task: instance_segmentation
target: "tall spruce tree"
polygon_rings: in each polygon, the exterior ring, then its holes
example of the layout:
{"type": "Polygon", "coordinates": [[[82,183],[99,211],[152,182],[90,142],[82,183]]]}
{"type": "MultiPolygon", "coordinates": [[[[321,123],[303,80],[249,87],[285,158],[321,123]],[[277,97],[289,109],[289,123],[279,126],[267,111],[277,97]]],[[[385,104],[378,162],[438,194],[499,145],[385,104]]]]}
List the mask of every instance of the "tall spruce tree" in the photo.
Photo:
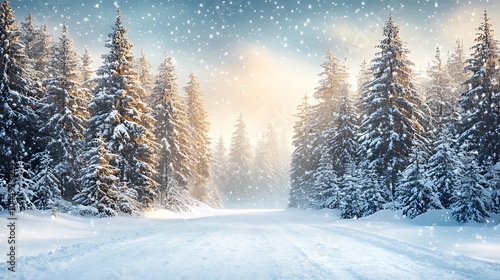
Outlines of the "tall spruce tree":
{"type": "Polygon", "coordinates": [[[97,215],[101,217],[108,217],[117,216],[119,209],[119,192],[117,187],[119,179],[118,176],[120,170],[109,163],[115,159],[117,155],[111,153],[105,146],[105,140],[99,132],[98,135],[87,142],[87,148],[83,156],[86,160],[86,166],[82,172],[83,176],[77,180],[82,190],[72,198],[76,206],[76,210],[82,215],[86,214],[97,215]]]}
{"type": "Polygon", "coordinates": [[[184,89],[186,93],[186,116],[189,122],[189,130],[191,141],[191,147],[193,163],[191,169],[192,173],[189,186],[190,192],[193,197],[204,203],[218,205],[221,201],[212,201],[217,199],[214,195],[216,191],[209,185],[210,171],[210,165],[212,158],[210,149],[211,141],[208,135],[209,127],[208,116],[204,108],[200,85],[195,75],[192,72],[189,76],[189,81],[184,89]]]}
{"type": "Polygon", "coordinates": [[[175,66],[171,57],[166,56],[164,61],[159,65],[154,87],[153,92],[150,98],[155,105],[153,109],[153,115],[156,121],[154,133],[157,142],[160,146],[156,181],[157,180],[159,184],[159,189],[160,203],[168,209],[179,211],[183,211],[188,209],[190,203],[187,185],[192,173],[191,166],[186,153],[185,144],[191,142],[182,139],[190,125],[186,121],[185,106],[181,97],[178,92],[177,78],[176,73],[175,66]]]}
{"type": "Polygon", "coordinates": [[[432,182],[435,187],[441,203],[444,208],[451,209],[451,205],[453,204],[454,188],[460,184],[459,178],[456,169],[461,164],[458,156],[456,140],[454,136],[451,132],[452,128],[442,128],[436,140],[433,144],[432,154],[429,159],[428,164],[427,176],[432,182]]]}
{"type": "Polygon", "coordinates": [[[324,69],[320,74],[321,78],[318,86],[315,91],[314,96],[318,103],[312,106],[311,115],[311,127],[315,135],[312,139],[313,152],[311,155],[311,163],[315,165],[315,169],[318,169],[320,160],[328,141],[333,136],[328,133],[329,129],[333,127],[333,118],[338,109],[337,107],[346,90],[349,90],[348,76],[347,67],[334,55],[333,51],[328,50],[326,56],[326,61],[320,66],[324,69]]]}
{"type": "Polygon", "coordinates": [[[81,87],[82,95],[85,99],[87,104],[91,102],[92,96],[92,90],[95,88],[96,84],[93,78],[95,72],[92,68],[92,64],[93,60],[87,48],[85,48],[84,52],[80,58],[80,72],[82,84],[81,87]]]}
{"type": "Polygon", "coordinates": [[[431,114],[431,122],[434,128],[438,131],[445,127],[452,125],[452,121],[455,119],[456,106],[458,101],[454,92],[455,87],[453,85],[451,79],[447,70],[441,59],[441,53],[439,47],[436,48],[435,59],[430,67],[428,71],[428,75],[431,79],[429,85],[426,89],[426,101],[429,107],[431,114]]]}
{"type": "Polygon", "coordinates": [[[34,185],[32,187],[35,196],[33,200],[33,203],[37,209],[45,210],[50,209],[56,209],[60,206],[62,197],[60,181],[55,174],[55,170],[52,157],[48,151],[44,151],[37,154],[34,159],[39,162],[33,178],[34,185]]]}
{"type": "Polygon", "coordinates": [[[485,188],[486,184],[483,168],[479,165],[476,154],[465,147],[462,146],[462,151],[459,152],[459,164],[456,171],[459,177],[459,184],[454,189],[453,204],[451,205],[453,218],[454,216],[458,222],[464,223],[472,220],[479,223],[484,223],[490,216],[491,197],[488,190],[485,188]]]}
{"type": "Polygon", "coordinates": [[[460,104],[462,108],[463,115],[461,119],[459,139],[461,143],[465,143],[469,151],[477,152],[479,166],[489,161],[495,163],[500,161],[500,109],[499,96],[500,88],[499,81],[500,71],[498,42],[493,37],[493,30],[489,19],[485,10],[483,21],[477,29],[477,35],[473,49],[472,57],[468,59],[466,69],[473,73],[472,77],[465,82],[469,89],[463,92],[460,98],[460,104]]]}
{"type": "Polygon", "coordinates": [[[470,77],[466,71],[466,60],[467,60],[463,44],[460,40],[456,40],[456,45],[453,52],[449,56],[446,65],[447,72],[448,72],[454,87],[454,92],[457,99],[460,93],[466,89],[466,85],[464,82],[470,77]]]}
{"type": "Polygon", "coordinates": [[[99,78],[89,110],[91,114],[86,133],[87,142],[91,141],[101,133],[110,152],[118,156],[111,161],[111,165],[119,170],[118,175],[119,183],[123,186],[127,186],[137,192],[137,207],[143,209],[149,208],[154,201],[157,184],[153,178],[156,174],[157,156],[157,145],[154,140],[153,128],[155,121],[150,114],[152,110],[142,101],[145,96],[143,89],[139,86],[136,73],[131,66],[133,59],[131,51],[132,45],[129,39],[125,37],[127,30],[123,25],[123,17],[118,7],[116,20],[106,45],[110,52],[103,55],[103,65],[96,71],[99,78]]]}
{"type": "MultiPolygon", "coordinates": [[[[12,161],[13,169],[11,179],[8,185],[9,193],[12,196],[8,197],[13,201],[10,201],[9,206],[13,206],[14,210],[18,213],[25,210],[33,210],[37,209],[33,201],[35,197],[33,190],[35,183],[32,179],[34,175],[31,167],[22,160],[19,160],[14,163],[12,161]]],[[[2,202],[7,205],[8,201],[6,200],[2,202]]]]}
{"type": "Polygon", "coordinates": [[[38,106],[38,101],[29,96],[34,96],[33,83],[26,71],[22,66],[26,64],[26,57],[22,45],[19,41],[19,35],[13,9],[12,9],[9,1],[4,1],[0,6],[0,37],[3,38],[0,44],[0,163],[0,188],[5,191],[0,191],[0,206],[6,208],[6,190],[12,179],[10,175],[15,167],[17,162],[23,159],[29,159],[42,148],[37,135],[39,120],[34,111],[38,106]]]}
{"type": "Polygon", "coordinates": [[[46,23],[40,26],[35,25],[35,17],[30,13],[20,25],[20,41],[24,46],[26,57],[24,68],[29,72],[31,77],[37,84],[38,90],[36,91],[34,96],[40,98],[44,96],[43,80],[47,77],[47,73],[49,69],[49,64],[52,54],[51,49],[53,45],[52,37],[48,32],[46,23]]]}
{"type": "Polygon", "coordinates": [[[378,46],[380,50],[372,61],[372,70],[375,78],[367,84],[367,90],[364,94],[363,103],[363,113],[364,117],[360,127],[360,148],[361,167],[369,173],[375,174],[378,180],[377,184],[384,187],[384,198],[389,202],[395,202],[396,183],[398,176],[404,169],[408,163],[408,156],[411,150],[413,138],[424,130],[420,122],[424,117],[417,107],[420,99],[412,83],[412,63],[407,58],[409,51],[399,36],[399,29],[390,16],[384,27],[383,32],[384,37],[378,46]]]}
{"type": "Polygon", "coordinates": [[[436,188],[432,181],[426,176],[428,175],[426,171],[428,158],[428,148],[418,142],[413,144],[412,151],[410,155],[410,163],[401,174],[400,180],[398,183],[398,199],[403,211],[403,215],[404,215],[412,219],[419,215],[431,210],[443,208],[436,190],[436,188]]]}
{"type": "Polygon", "coordinates": [[[361,184],[361,173],[354,162],[350,162],[347,166],[346,171],[344,175],[341,179],[343,188],[342,189],[341,197],[339,205],[340,215],[342,219],[358,218],[362,217],[364,214],[365,201],[363,187],[361,184]]]}
{"type": "Polygon", "coordinates": [[[367,63],[365,59],[361,65],[360,64],[360,69],[357,78],[357,95],[354,102],[354,107],[356,108],[358,115],[362,110],[363,112],[362,107],[363,103],[362,102],[364,95],[364,94],[368,92],[367,84],[373,79],[373,72],[371,68],[369,63],[367,63]]]}
{"type": "Polygon", "coordinates": [[[246,124],[243,120],[243,116],[240,114],[237,120],[233,134],[229,153],[228,180],[228,187],[223,194],[225,201],[224,205],[231,207],[244,207],[253,206],[254,202],[253,194],[255,186],[253,185],[252,162],[252,148],[247,133],[246,124]]]}
{"type": "Polygon", "coordinates": [[[314,192],[321,194],[317,203],[318,207],[327,207],[333,209],[340,207],[342,187],[341,179],[346,172],[347,166],[351,163],[356,163],[356,155],[359,149],[356,132],[358,128],[356,111],[352,103],[349,88],[347,86],[343,91],[343,95],[339,100],[333,117],[332,126],[324,132],[325,142],[318,169],[315,174],[316,180],[315,186],[321,188],[314,192]]]}
{"type": "Polygon", "coordinates": [[[137,72],[138,72],[138,76],[139,82],[146,94],[146,96],[149,96],[152,92],[154,84],[154,76],[151,72],[151,68],[152,68],[151,64],[147,58],[145,53],[144,52],[141,48],[140,57],[135,59],[134,64],[134,66],[137,72]]]}
{"type": "Polygon", "coordinates": [[[47,78],[44,82],[47,92],[45,96],[42,100],[43,105],[39,112],[44,122],[41,131],[44,135],[48,136],[47,145],[47,149],[50,153],[53,160],[54,170],[59,182],[63,197],[70,199],[76,194],[77,188],[76,179],[78,179],[80,167],[77,161],[78,156],[84,136],[85,124],[88,114],[87,108],[88,104],[84,94],[81,89],[81,80],[79,71],[79,58],[70,36],[66,25],[64,25],[62,34],[54,48],[50,64],[50,78],[47,78]]]}
{"type": "Polygon", "coordinates": [[[213,151],[213,160],[211,164],[211,180],[214,185],[214,187],[218,189],[220,193],[227,193],[225,191],[228,187],[228,157],[226,145],[224,139],[221,134],[218,140],[213,151]]]}
{"type": "Polygon", "coordinates": [[[273,125],[269,124],[266,130],[263,134],[255,150],[255,155],[253,165],[253,183],[254,181],[253,195],[258,206],[269,208],[277,207],[283,195],[283,189],[280,185],[280,159],[277,134],[273,125]]]}
{"type": "Polygon", "coordinates": [[[310,157],[313,149],[311,143],[313,136],[313,130],[311,120],[311,106],[309,103],[307,94],[302,98],[302,102],[298,107],[297,120],[294,126],[294,134],[292,143],[295,149],[292,155],[290,175],[290,193],[288,206],[294,208],[306,208],[312,195],[311,186],[313,170],[315,170],[310,157]]]}
{"type": "Polygon", "coordinates": [[[491,202],[490,211],[491,213],[500,214],[500,163],[492,164],[490,162],[490,164],[486,166],[486,171],[485,178],[488,182],[489,187],[492,189],[491,194],[491,202]]]}

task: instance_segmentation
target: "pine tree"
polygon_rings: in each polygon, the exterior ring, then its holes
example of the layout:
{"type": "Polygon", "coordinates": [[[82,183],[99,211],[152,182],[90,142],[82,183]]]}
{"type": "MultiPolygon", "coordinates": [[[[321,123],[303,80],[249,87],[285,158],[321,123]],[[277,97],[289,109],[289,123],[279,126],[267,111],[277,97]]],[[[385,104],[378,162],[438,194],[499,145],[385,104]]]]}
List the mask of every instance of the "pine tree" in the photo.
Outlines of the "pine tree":
{"type": "Polygon", "coordinates": [[[361,173],[359,169],[357,169],[355,164],[352,162],[347,165],[346,172],[342,178],[342,183],[343,188],[339,205],[340,214],[341,218],[345,219],[358,218],[364,216],[364,211],[363,213],[365,199],[363,195],[363,187],[360,183],[361,177],[360,178],[361,173]]]}
{"type": "Polygon", "coordinates": [[[467,147],[478,154],[479,165],[483,165],[487,161],[500,162],[500,125],[499,102],[497,94],[500,90],[498,79],[500,75],[500,69],[498,60],[499,56],[499,50],[497,45],[497,41],[493,38],[493,32],[491,24],[485,10],[484,15],[484,19],[477,31],[477,36],[475,40],[475,44],[472,48],[473,52],[472,57],[467,60],[467,70],[473,73],[473,77],[466,81],[470,88],[461,94],[460,103],[463,112],[462,121],[460,125],[460,135],[459,139],[461,143],[468,142],[467,147]]]}
{"type": "Polygon", "coordinates": [[[364,96],[365,95],[363,94],[368,92],[367,84],[373,79],[373,73],[371,68],[369,64],[365,59],[361,65],[360,64],[360,69],[357,78],[357,95],[355,100],[353,104],[357,111],[355,112],[360,113],[362,110],[362,101],[364,96]]]}
{"type": "Polygon", "coordinates": [[[286,130],[281,130],[281,134],[278,138],[278,144],[277,177],[277,194],[278,198],[276,202],[277,207],[283,208],[287,207],[289,198],[290,188],[290,176],[291,158],[292,152],[290,142],[290,138],[287,134],[286,130]]]}
{"type": "Polygon", "coordinates": [[[220,204],[220,201],[211,201],[216,198],[213,197],[215,190],[209,185],[210,169],[210,165],[212,158],[210,148],[211,142],[208,135],[209,127],[208,116],[203,106],[203,102],[201,94],[200,85],[195,75],[192,72],[189,76],[189,81],[187,85],[184,89],[186,93],[186,115],[189,122],[190,143],[191,147],[189,150],[193,152],[191,156],[193,163],[191,168],[192,172],[190,180],[190,194],[196,199],[209,205],[213,204],[215,205],[220,204]]]}
{"type": "Polygon", "coordinates": [[[313,170],[315,170],[310,157],[313,148],[311,144],[313,136],[313,131],[311,121],[311,107],[308,101],[308,97],[307,95],[302,99],[302,103],[297,107],[298,113],[296,116],[298,118],[294,126],[294,134],[292,143],[295,149],[292,155],[290,177],[290,184],[289,207],[296,208],[303,208],[308,205],[312,192],[310,186],[311,186],[313,170]]]}
{"type": "Polygon", "coordinates": [[[423,144],[414,143],[412,151],[410,155],[410,163],[402,173],[400,180],[398,183],[398,199],[403,211],[403,214],[411,219],[430,210],[437,209],[442,209],[443,207],[440,201],[433,182],[427,178],[426,168],[428,156],[427,148],[423,144]]]}
{"type": "Polygon", "coordinates": [[[94,72],[91,68],[93,60],[87,48],[85,48],[84,52],[80,58],[80,73],[82,82],[81,86],[82,96],[85,100],[87,104],[91,102],[92,96],[92,91],[96,86],[95,82],[93,78],[94,72]]]}
{"type": "Polygon", "coordinates": [[[457,152],[455,140],[449,129],[444,128],[438,133],[438,137],[433,146],[433,153],[430,157],[428,163],[427,177],[431,180],[436,189],[441,203],[444,208],[449,209],[453,203],[453,195],[455,186],[459,184],[458,178],[458,174],[456,174],[456,169],[460,164],[457,152]]]}
{"type": "Polygon", "coordinates": [[[487,171],[485,175],[485,179],[487,180],[488,184],[492,191],[491,192],[491,213],[500,214],[500,163],[496,163],[495,165],[491,164],[487,165],[487,171]]]}
{"type": "Polygon", "coordinates": [[[311,127],[315,135],[312,139],[313,152],[311,155],[311,163],[318,169],[320,160],[325,147],[332,136],[328,132],[333,126],[333,118],[335,113],[338,112],[338,106],[341,102],[342,97],[350,90],[348,79],[347,67],[337,58],[331,50],[327,50],[327,60],[320,66],[324,69],[320,75],[322,78],[313,96],[319,101],[316,105],[312,106],[311,115],[311,127]]]}
{"type": "Polygon", "coordinates": [[[344,176],[348,164],[356,162],[356,154],[358,151],[357,134],[357,115],[354,108],[351,103],[349,89],[345,88],[333,116],[332,127],[326,130],[323,134],[326,142],[323,147],[323,150],[318,169],[316,175],[315,186],[322,189],[315,191],[321,193],[318,203],[319,206],[335,209],[339,207],[341,198],[342,186],[340,178],[344,176]]]}
{"type": "Polygon", "coordinates": [[[110,152],[105,146],[105,140],[99,133],[96,137],[91,139],[87,144],[86,152],[83,156],[86,160],[86,166],[82,173],[82,177],[77,180],[82,189],[72,198],[77,207],[77,211],[82,215],[87,214],[98,215],[101,217],[108,217],[117,216],[119,209],[119,202],[118,198],[120,193],[118,189],[119,180],[118,175],[120,170],[109,163],[118,157],[110,152]]]}
{"type": "Polygon", "coordinates": [[[252,150],[248,136],[247,137],[246,125],[241,114],[240,113],[235,126],[235,130],[233,133],[229,155],[228,178],[228,188],[223,195],[225,198],[224,206],[236,207],[249,206],[253,204],[254,200],[252,196],[254,187],[252,183],[252,150]]]}
{"type": "Polygon", "coordinates": [[[370,215],[380,210],[384,209],[384,205],[386,202],[386,198],[384,198],[386,192],[380,184],[380,181],[377,174],[373,170],[365,169],[360,169],[360,174],[358,184],[360,184],[362,187],[361,191],[362,203],[361,217],[370,215]]]}
{"type": "MultiPolygon", "coordinates": [[[[25,64],[26,58],[23,48],[19,41],[19,34],[13,11],[10,5],[9,1],[4,1],[0,7],[0,37],[3,38],[0,44],[0,117],[0,160],[0,181],[2,181],[4,186],[11,184],[9,175],[15,166],[7,164],[13,162],[18,162],[22,158],[29,159],[42,148],[38,140],[37,133],[39,120],[34,110],[38,105],[36,100],[27,96],[33,96],[33,82],[26,76],[27,72],[21,67],[25,64]]],[[[6,200],[5,194],[0,199],[3,208],[6,208],[5,202],[6,200]]]]}
{"type": "MultiPolygon", "coordinates": [[[[18,160],[14,165],[12,180],[10,182],[8,187],[9,189],[9,193],[13,194],[13,205],[16,212],[20,212],[26,210],[35,210],[36,206],[32,203],[35,196],[35,194],[32,189],[35,184],[32,179],[34,176],[33,172],[27,164],[22,160],[18,160]]],[[[7,204],[7,201],[4,202],[7,204]]]]}
{"type": "Polygon", "coordinates": [[[339,208],[341,200],[341,192],[339,184],[338,173],[334,169],[333,157],[329,156],[327,151],[325,150],[322,157],[321,157],[318,169],[314,173],[314,178],[312,191],[312,195],[310,196],[309,207],[318,209],[325,208],[335,209],[339,208]]]}
{"type": "Polygon", "coordinates": [[[154,201],[157,184],[153,178],[156,174],[157,156],[157,145],[154,140],[153,128],[155,121],[150,114],[152,110],[142,101],[145,96],[143,89],[139,85],[137,79],[137,73],[131,68],[133,59],[131,51],[132,45],[129,39],[125,37],[127,30],[123,25],[123,18],[118,7],[116,20],[106,45],[110,52],[103,56],[103,65],[96,71],[99,78],[89,110],[91,114],[86,135],[87,141],[91,141],[101,132],[108,149],[118,156],[111,161],[111,165],[118,168],[119,183],[135,190],[138,195],[138,208],[145,209],[150,207],[154,201]]]}
{"type": "Polygon", "coordinates": [[[145,53],[144,52],[142,48],[141,50],[140,57],[134,60],[134,67],[138,73],[138,77],[140,85],[144,89],[146,96],[149,96],[152,92],[154,84],[154,76],[151,72],[151,68],[152,68],[151,64],[147,58],[145,53]]]}
{"type": "Polygon", "coordinates": [[[77,160],[81,147],[81,142],[84,138],[85,122],[88,116],[87,103],[83,96],[80,86],[81,82],[78,70],[79,66],[78,56],[72,40],[68,32],[67,26],[63,26],[63,31],[58,43],[55,46],[50,65],[50,73],[51,77],[43,81],[48,92],[42,101],[43,105],[39,113],[45,121],[40,131],[48,137],[47,149],[51,154],[51,156],[54,161],[54,171],[57,176],[62,188],[64,197],[70,198],[76,194],[77,186],[75,181],[78,177],[78,170],[80,170],[77,160]]]}
{"type": "Polygon", "coordinates": [[[347,87],[343,92],[343,96],[340,98],[336,112],[334,113],[333,126],[324,132],[327,136],[326,149],[322,156],[328,156],[332,158],[332,164],[333,168],[340,178],[346,173],[346,168],[349,163],[356,160],[356,155],[359,150],[359,145],[357,141],[358,122],[358,118],[355,107],[354,108],[349,91],[347,87]]]}
{"type": "Polygon", "coordinates": [[[490,216],[489,212],[491,197],[485,187],[487,184],[483,175],[483,171],[477,160],[477,155],[468,151],[466,146],[461,153],[459,153],[460,164],[457,168],[457,173],[459,176],[459,184],[455,188],[453,200],[454,202],[451,207],[453,209],[452,214],[458,222],[464,223],[472,220],[479,223],[484,223],[490,216]]]}
{"type": "Polygon", "coordinates": [[[222,135],[221,134],[215,146],[213,153],[213,160],[211,166],[211,180],[214,186],[221,194],[228,193],[228,160],[227,149],[222,135]]]}
{"type": "Polygon", "coordinates": [[[361,124],[359,141],[361,145],[360,159],[362,157],[361,167],[369,172],[373,172],[379,180],[378,184],[384,186],[384,199],[392,201],[394,206],[396,181],[399,173],[403,171],[407,164],[407,158],[411,150],[413,138],[424,130],[421,123],[425,116],[418,110],[419,102],[419,96],[412,83],[412,64],[407,58],[409,51],[399,36],[399,29],[390,16],[383,29],[384,38],[377,47],[381,49],[372,61],[372,69],[375,78],[367,84],[368,91],[364,93],[363,106],[363,112],[364,118],[361,124]]]}
{"type": "Polygon", "coordinates": [[[454,86],[453,86],[449,75],[445,66],[442,62],[439,46],[436,50],[435,59],[433,65],[428,69],[428,74],[431,79],[430,81],[430,85],[426,90],[427,95],[426,98],[427,103],[431,112],[432,121],[431,121],[434,127],[438,131],[445,127],[452,125],[452,120],[455,120],[456,105],[458,101],[454,93],[454,86]]]}
{"type": "Polygon", "coordinates": [[[47,78],[47,72],[49,68],[49,64],[51,57],[51,49],[53,45],[52,39],[47,30],[47,25],[36,26],[34,16],[30,13],[21,24],[19,41],[24,45],[24,49],[26,56],[25,65],[23,65],[30,74],[32,79],[38,84],[39,89],[34,96],[40,98],[42,98],[44,94],[44,90],[42,86],[43,79],[47,78]]]}
{"type": "Polygon", "coordinates": [[[273,125],[269,124],[266,130],[263,134],[255,150],[255,155],[253,165],[253,179],[254,187],[252,196],[255,196],[255,202],[261,207],[271,208],[276,206],[283,194],[279,185],[280,174],[279,171],[280,160],[277,135],[273,125]]]}
{"type": "Polygon", "coordinates": [[[456,40],[456,46],[452,54],[448,58],[446,65],[447,72],[448,72],[454,87],[454,92],[456,96],[460,95],[456,92],[463,92],[465,89],[464,82],[469,78],[466,72],[466,57],[464,48],[463,44],[460,40],[456,40]]]}
{"type": "Polygon", "coordinates": [[[160,146],[157,177],[159,185],[160,199],[160,203],[168,209],[175,210],[184,210],[188,209],[187,203],[189,202],[187,185],[192,173],[191,167],[186,152],[186,144],[190,142],[180,138],[186,135],[186,130],[189,126],[186,120],[185,109],[182,98],[178,95],[175,67],[173,63],[172,58],[167,56],[164,61],[158,68],[158,72],[152,94],[151,99],[155,105],[153,109],[153,115],[156,121],[154,132],[157,142],[160,146]]]}
{"type": "Polygon", "coordinates": [[[40,162],[38,166],[37,170],[33,178],[34,184],[32,188],[35,196],[33,203],[37,209],[44,210],[50,209],[54,209],[58,208],[62,198],[61,193],[61,186],[60,182],[54,173],[53,160],[49,152],[45,151],[36,155],[41,158],[35,160],[40,162]]]}

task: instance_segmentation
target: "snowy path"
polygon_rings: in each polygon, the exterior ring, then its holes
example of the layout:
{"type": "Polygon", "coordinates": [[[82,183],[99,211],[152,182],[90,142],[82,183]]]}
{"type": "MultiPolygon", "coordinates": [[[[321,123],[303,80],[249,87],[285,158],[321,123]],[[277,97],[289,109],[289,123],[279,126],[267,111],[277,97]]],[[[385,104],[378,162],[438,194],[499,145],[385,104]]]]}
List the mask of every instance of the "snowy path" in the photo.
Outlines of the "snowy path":
{"type": "MultiPolygon", "coordinates": [[[[347,227],[325,218],[298,211],[261,211],[252,212],[226,211],[213,216],[185,219],[148,219],[148,222],[137,220],[137,228],[118,228],[101,238],[75,239],[78,243],[67,245],[50,252],[20,258],[16,279],[231,279],[494,279],[500,275],[500,264],[433,250],[347,227]]],[[[4,272],[6,267],[1,263],[0,268],[4,272]]]]}

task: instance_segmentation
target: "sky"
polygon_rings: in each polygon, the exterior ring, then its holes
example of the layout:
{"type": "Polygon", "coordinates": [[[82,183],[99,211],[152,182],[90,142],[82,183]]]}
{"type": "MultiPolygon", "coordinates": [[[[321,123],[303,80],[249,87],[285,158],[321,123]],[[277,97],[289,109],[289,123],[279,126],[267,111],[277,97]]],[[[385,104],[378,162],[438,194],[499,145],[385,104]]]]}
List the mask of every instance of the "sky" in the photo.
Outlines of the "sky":
{"type": "Polygon", "coordinates": [[[143,50],[155,70],[164,58],[165,53],[174,58],[178,72],[178,82],[181,89],[188,81],[187,77],[191,71],[199,78],[211,124],[210,136],[215,140],[222,134],[229,143],[237,117],[241,113],[248,126],[249,135],[254,143],[270,122],[291,141],[292,129],[295,119],[296,108],[304,94],[312,95],[320,78],[321,68],[327,49],[332,49],[337,57],[345,60],[351,72],[351,80],[355,89],[355,79],[362,61],[372,61],[377,51],[375,47],[382,38],[382,28],[390,13],[401,29],[400,36],[411,51],[410,60],[414,62],[416,72],[423,72],[434,57],[436,47],[440,47],[444,55],[452,51],[458,39],[462,40],[468,55],[485,8],[489,13],[494,30],[500,30],[500,17],[495,18],[495,13],[499,10],[500,0],[480,1],[451,0],[447,1],[409,0],[340,1],[228,0],[147,0],[143,1],[69,0],[11,0],[18,21],[22,21],[31,11],[38,24],[47,23],[51,32],[56,38],[60,35],[62,24],[67,24],[80,54],[87,47],[93,56],[95,68],[102,64],[101,55],[108,52],[104,45],[116,17],[116,6],[120,6],[128,31],[127,37],[135,44],[133,51],[137,55],[143,50]]]}

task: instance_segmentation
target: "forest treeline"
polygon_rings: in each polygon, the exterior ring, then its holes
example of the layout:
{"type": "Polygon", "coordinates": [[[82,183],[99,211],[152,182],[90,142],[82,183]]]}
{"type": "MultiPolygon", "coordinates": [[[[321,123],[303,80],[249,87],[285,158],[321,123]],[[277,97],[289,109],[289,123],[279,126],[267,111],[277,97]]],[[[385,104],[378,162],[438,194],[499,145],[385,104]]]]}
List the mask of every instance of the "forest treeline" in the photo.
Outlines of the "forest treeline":
{"type": "Polygon", "coordinates": [[[371,63],[363,63],[357,79],[358,91],[354,94],[349,86],[347,66],[329,50],[322,66],[321,80],[314,93],[314,104],[305,96],[298,110],[293,141],[295,149],[292,157],[290,207],[339,209],[342,218],[359,218],[384,209],[400,210],[411,219],[431,209],[449,209],[458,222],[476,221],[481,223],[486,222],[492,213],[500,213],[500,51],[486,10],[481,23],[477,29],[471,55],[467,56],[460,40],[444,62],[439,47],[426,73],[427,78],[417,76],[412,70],[413,64],[408,58],[410,51],[400,37],[399,28],[390,16],[384,25],[382,39],[376,47],[378,51],[371,63]]]}
{"type": "Polygon", "coordinates": [[[172,58],[167,55],[153,76],[150,63],[142,51],[140,57],[134,57],[119,7],[116,19],[105,45],[109,52],[102,56],[102,64],[95,72],[91,67],[93,60],[87,49],[82,55],[78,54],[66,25],[62,25],[62,34],[55,40],[48,34],[47,25],[37,25],[31,14],[18,25],[9,1],[4,1],[0,8],[0,33],[4,40],[0,52],[2,65],[0,111],[0,208],[19,212],[28,209],[52,210],[95,215],[102,217],[114,216],[121,212],[136,216],[158,204],[172,211],[186,211],[201,202],[212,207],[285,207],[287,202],[289,161],[285,141],[270,123],[254,149],[251,144],[242,115],[238,119],[228,152],[222,136],[212,152],[207,113],[204,109],[202,95],[197,77],[192,72],[182,94],[177,81],[176,67],[172,58]]]}
{"type": "Polygon", "coordinates": [[[171,57],[166,55],[155,76],[150,73],[151,66],[143,53],[137,58],[132,55],[132,44],[127,37],[120,8],[105,45],[108,50],[102,57],[102,63],[96,72],[91,69],[92,58],[86,50],[80,57],[75,48],[67,26],[63,26],[61,35],[55,40],[48,34],[46,25],[36,25],[32,14],[18,25],[9,1],[3,1],[0,7],[0,35],[2,39],[0,51],[0,208],[18,212],[28,209],[54,209],[101,216],[114,216],[121,212],[135,215],[149,209],[156,203],[175,211],[186,210],[199,201],[214,207],[221,207],[222,203],[218,189],[210,179],[211,155],[207,116],[203,103],[200,85],[195,75],[191,73],[181,95],[177,82],[176,68],[171,57]]]}

